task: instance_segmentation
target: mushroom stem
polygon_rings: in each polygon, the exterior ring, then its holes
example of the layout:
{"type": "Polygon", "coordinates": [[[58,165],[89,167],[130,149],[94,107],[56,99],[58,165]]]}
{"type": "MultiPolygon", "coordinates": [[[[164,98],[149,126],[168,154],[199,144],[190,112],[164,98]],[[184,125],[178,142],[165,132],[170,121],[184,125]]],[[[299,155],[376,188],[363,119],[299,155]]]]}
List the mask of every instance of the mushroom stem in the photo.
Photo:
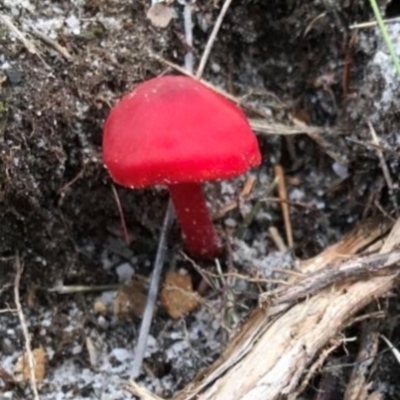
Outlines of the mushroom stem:
{"type": "Polygon", "coordinates": [[[186,248],[193,256],[197,256],[203,258],[212,258],[220,254],[222,249],[221,241],[216,232],[206,204],[202,187],[200,183],[181,183],[168,186],[177,217],[182,231],[183,239],[186,248]]]}

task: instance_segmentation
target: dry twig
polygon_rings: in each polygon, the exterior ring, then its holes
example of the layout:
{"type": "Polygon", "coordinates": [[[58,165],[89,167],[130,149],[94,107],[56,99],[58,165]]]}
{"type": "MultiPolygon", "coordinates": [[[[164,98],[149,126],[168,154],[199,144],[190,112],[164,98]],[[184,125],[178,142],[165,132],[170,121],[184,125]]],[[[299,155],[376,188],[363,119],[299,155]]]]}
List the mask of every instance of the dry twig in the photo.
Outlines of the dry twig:
{"type": "MultiPolygon", "coordinates": [[[[304,124],[302,126],[294,125],[290,125],[284,124],[268,119],[257,119],[251,118],[250,123],[253,130],[259,133],[266,135],[278,135],[287,136],[303,134],[310,134],[319,135],[325,133],[332,133],[335,131],[331,129],[313,126],[309,126],[304,124]]],[[[239,100],[236,101],[239,102],[239,100]]]]}
{"type": "Polygon", "coordinates": [[[186,0],[184,8],[184,27],[185,39],[188,50],[185,55],[184,66],[185,64],[185,69],[191,73],[193,73],[194,56],[192,51],[193,45],[193,30],[192,13],[192,9],[191,0],[186,0]]]}
{"type": "Polygon", "coordinates": [[[46,68],[50,69],[50,67],[45,61],[33,43],[29,40],[26,37],[15,25],[11,19],[6,15],[2,14],[0,14],[0,21],[3,21],[4,25],[6,25],[11,32],[16,36],[25,47],[28,51],[28,52],[37,56],[42,62],[45,66],[46,68]]]}
{"type": "Polygon", "coordinates": [[[278,182],[278,194],[281,201],[281,206],[284,223],[286,235],[287,243],[289,248],[293,248],[293,234],[290,216],[289,204],[288,202],[287,191],[284,172],[281,165],[276,165],[274,169],[275,173],[275,177],[278,182]]]}
{"type": "Polygon", "coordinates": [[[373,126],[370,121],[368,122],[370,133],[373,139],[373,143],[376,147],[376,152],[379,159],[382,172],[388,187],[389,193],[393,206],[396,211],[396,215],[398,215],[398,205],[397,200],[394,194],[394,187],[392,179],[387,165],[385,159],[383,152],[380,147],[379,139],[373,126]]]}
{"type": "Polygon", "coordinates": [[[38,30],[31,27],[31,33],[46,44],[52,48],[56,51],[68,61],[72,61],[72,57],[71,55],[66,48],[62,46],[57,42],[51,39],[43,33],[38,30]]]}
{"type": "Polygon", "coordinates": [[[275,226],[271,226],[268,230],[271,238],[278,250],[282,252],[286,252],[287,251],[287,247],[283,239],[278,230],[275,226]]]}
{"type": "Polygon", "coordinates": [[[197,79],[195,75],[193,75],[193,73],[188,71],[184,68],[155,54],[152,54],[153,57],[161,63],[181,73],[182,74],[192,78],[198,80],[203,84],[210,89],[223,96],[235,103],[240,105],[241,101],[238,98],[221,89],[206,81],[202,79],[197,79]]]}
{"type": "Polygon", "coordinates": [[[4,309],[0,309],[0,314],[12,313],[16,313],[17,311],[16,309],[6,308],[4,309]]]}
{"type": "Polygon", "coordinates": [[[233,0],[225,0],[214,26],[212,31],[208,40],[202,56],[196,73],[196,78],[200,79],[202,75],[209,56],[217,35],[227,11],[232,1],[233,0]]]}
{"type": "Polygon", "coordinates": [[[399,365],[400,363],[400,352],[387,338],[383,335],[381,335],[381,337],[385,342],[389,348],[392,352],[398,363],[399,365]]]}
{"type": "Polygon", "coordinates": [[[272,305],[277,305],[285,303],[292,303],[298,300],[314,294],[322,289],[335,284],[341,284],[348,281],[376,276],[380,274],[388,274],[388,269],[393,268],[397,268],[400,261],[400,251],[390,252],[392,253],[376,254],[351,259],[338,265],[328,264],[322,268],[314,272],[307,275],[299,281],[288,287],[279,288],[274,291],[265,293],[260,296],[260,302],[272,305]]]}
{"type": "Polygon", "coordinates": [[[144,400],[163,400],[163,399],[153,394],[145,388],[142,386],[140,386],[133,381],[130,381],[128,387],[127,385],[127,390],[136,396],[144,400]]]}
{"type": "Polygon", "coordinates": [[[225,205],[213,216],[213,220],[217,220],[224,217],[227,213],[234,210],[240,206],[244,201],[251,193],[253,189],[256,180],[255,176],[252,175],[248,177],[236,199],[232,200],[232,201],[225,205]]]}
{"type": "MultiPolygon", "coordinates": [[[[257,215],[260,210],[261,210],[263,203],[263,199],[259,198],[256,203],[252,208],[250,212],[246,215],[243,221],[238,227],[235,232],[235,236],[239,238],[241,238],[245,232],[247,228],[257,215]]],[[[275,189],[278,184],[278,180],[275,177],[274,181],[269,184],[266,190],[265,196],[268,198],[270,195],[275,189]]]]}
{"type": "Polygon", "coordinates": [[[115,290],[119,289],[123,285],[119,284],[99,285],[66,285],[60,284],[50,288],[46,290],[51,293],[65,294],[84,293],[95,292],[115,290]]]}
{"type": "Polygon", "coordinates": [[[25,349],[29,367],[31,388],[34,396],[34,400],[40,400],[37,385],[35,373],[35,362],[34,357],[32,352],[30,335],[28,329],[25,317],[23,313],[22,307],[20,299],[20,294],[19,289],[21,277],[23,272],[23,269],[20,258],[17,254],[15,263],[16,269],[16,273],[14,287],[14,297],[16,305],[18,315],[20,322],[25,343],[25,349]]]}
{"type": "Polygon", "coordinates": [[[146,304],[141,323],[139,336],[137,344],[134,362],[132,370],[132,377],[135,378],[139,375],[141,368],[147,344],[147,340],[151,325],[158,292],[160,278],[167,251],[167,234],[173,221],[173,214],[174,216],[171,199],[169,200],[162,227],[152,274],[146,304]]]}
{"type": "MultiPolygon", "coordinates": [[[[378,24],[376,20],[372,21],[366,22],[363,22],[355,24],[349,26],[349,29],[363,29],[367,28],[376,27],[378,24]]],[[[396,17],[392,18],[384,19],[384,23],[386,24],[395,23],[400,21],[400,19],[399,17],[396,17]]]]}
{"type": "Polygon", "coordinates": [[[126,244],[129,246],[130,242],[129,235],[126,223],[122,206],[117,190],[114,184],[111,185],[111,186],[114,197],[117,207],[120,218],[121,225],[123,237],[126,244]]]}

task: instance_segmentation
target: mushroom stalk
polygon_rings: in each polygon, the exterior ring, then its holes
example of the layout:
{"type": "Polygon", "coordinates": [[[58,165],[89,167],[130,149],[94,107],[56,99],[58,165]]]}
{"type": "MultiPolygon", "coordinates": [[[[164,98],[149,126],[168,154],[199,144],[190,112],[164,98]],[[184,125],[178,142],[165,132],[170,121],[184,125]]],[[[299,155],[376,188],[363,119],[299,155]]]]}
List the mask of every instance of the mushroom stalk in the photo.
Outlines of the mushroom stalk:
{"type": "Polygon", "coordinates": [[[212,221],[206,204],[202,187],[200,183],[179,183],[168,187],[174,206],[175,212],[181,228],[184,243],[186,248],[192,255],[201,257],[211,258],[220,254],[222,249],[220,237],[217,234],[212,221]]]}

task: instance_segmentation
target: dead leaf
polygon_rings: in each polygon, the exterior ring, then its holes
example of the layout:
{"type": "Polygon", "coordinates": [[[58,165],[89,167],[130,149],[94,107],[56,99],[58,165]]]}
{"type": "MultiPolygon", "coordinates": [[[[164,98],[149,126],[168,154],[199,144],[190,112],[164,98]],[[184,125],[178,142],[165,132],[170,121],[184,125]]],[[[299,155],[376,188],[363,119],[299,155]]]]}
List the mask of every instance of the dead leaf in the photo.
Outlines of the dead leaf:
{"type": "MultiPolygon", "coordinates": [[[[32,355],[34,363],[34,371],[35,377],[37,382],[42,382],[45,376],[46,370],[47,360],[47,356],[46,352],[43,347],[39,347],[32,351],[32,355]]],[[[17,360],[14,370],[15,374],[20,376],[21,380],[26,381],[30,381],[30,370],[28,358],[26,353],[17,360]]]]}
{"type": "Polygon", "coordinates": [[[177,319],[194,310],[198,305],[198,295],[193,290],[192,280],[189,274],[182,274],[176,271],[171,271],[166,276],[162,290],[160,295],[162,304],[171,318],[177,319]]]}
{"type": "Polygon", "coordinates": [[[147,13],[147,17],[151,22],[153,26],[160,28],[166,28],[169,24],[173,17],[173,9],[165,4],[159,2],[154,4],[150,8],[147,13]]]}

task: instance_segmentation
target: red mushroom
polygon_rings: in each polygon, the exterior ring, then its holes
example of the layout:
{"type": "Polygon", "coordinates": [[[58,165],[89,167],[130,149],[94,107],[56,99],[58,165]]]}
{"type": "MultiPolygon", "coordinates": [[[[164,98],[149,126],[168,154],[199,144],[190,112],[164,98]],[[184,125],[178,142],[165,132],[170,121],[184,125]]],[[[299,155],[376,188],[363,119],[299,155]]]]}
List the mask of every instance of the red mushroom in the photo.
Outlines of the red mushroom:
{"type": "Polygon", "coordinates": [[[183,235],[185,247],[192,255],[202,257],[214,257],[221,252],[221,242],[215,230],[206,205],[201,182],[233,177],[246,171],[251,167],[260,165],[261,157],[257,141],[243,112],[235,105],[194,79],[180,76],[163,76],[144,82],[119,101],[111,111],[104,126],[103,147],[103,156],[105,165],[114,181],[129,188],[141,188],[156,185],[166,185],[171,195],[175,210],[183,235]]]}

